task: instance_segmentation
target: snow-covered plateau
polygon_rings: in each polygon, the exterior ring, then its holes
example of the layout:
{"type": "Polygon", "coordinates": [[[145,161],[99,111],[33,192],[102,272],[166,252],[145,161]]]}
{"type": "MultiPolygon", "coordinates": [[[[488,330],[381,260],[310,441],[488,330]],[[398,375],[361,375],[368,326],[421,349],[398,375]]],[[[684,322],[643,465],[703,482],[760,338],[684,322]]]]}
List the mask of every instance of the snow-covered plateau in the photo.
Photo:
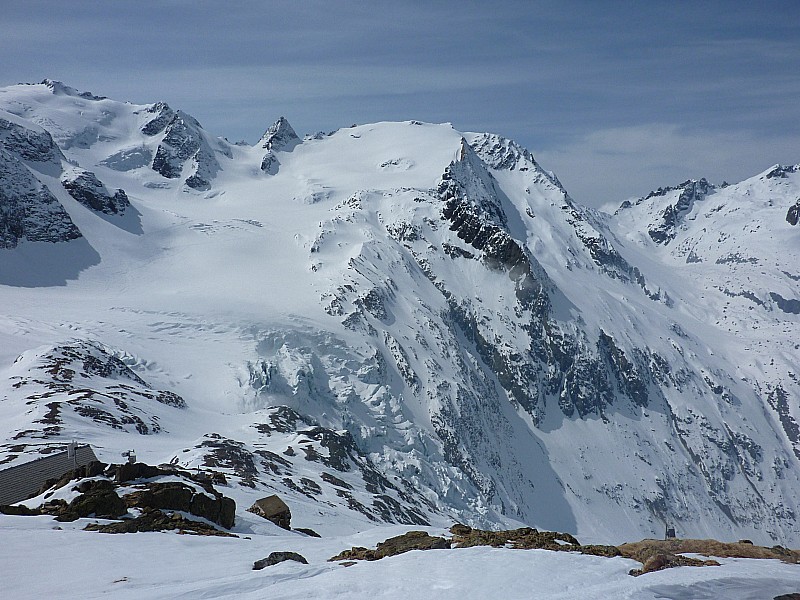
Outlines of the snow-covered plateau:
{"type": "Polygon", "coordinates": [[[386,121],[300,137],[282,116],[253,147],[212,136],[191,116],[162,102],[142,106],[113,100],[48,81],[0,88],[0,469],[23,464],[76,440],[109,464],[133,449],[140,461],[219,475],[218,490],[237,501],[235,539],[152,533],[109,535],[81,530],[92,518],[57,525],[50,516],[0,516],[0,588],[6,597],[264,597],[428,597],[591,598],[746,598],[800,591],[799,567],[772,561],[724,558],[720,567],[673,569],[636,578],[627,575],[634,561],[538,550],[474,548],[417,552],[345,568],[325,560],[348,546],[370,545],[413,528],[437,532],[457,522],[488,529],[528,526],[574,534],[584,543],[615,544],[663,535],[668,525],[684,538],[749,539],[760,545],[800,547],[800,165],[777,166],[737,184],[712,185],[704,179],[663,187],[608,214],[582,206],[520,145],[494,134],[457,132],[450,124],[386,121]],[[322,539],[284,531],[244,511],[256,499],[276,493],[291,507],[293,525],[314,529],[322,539]],[[311,564],[285,563],[251,573],[250,564],[273,550],[300,551],[311,564]]]}

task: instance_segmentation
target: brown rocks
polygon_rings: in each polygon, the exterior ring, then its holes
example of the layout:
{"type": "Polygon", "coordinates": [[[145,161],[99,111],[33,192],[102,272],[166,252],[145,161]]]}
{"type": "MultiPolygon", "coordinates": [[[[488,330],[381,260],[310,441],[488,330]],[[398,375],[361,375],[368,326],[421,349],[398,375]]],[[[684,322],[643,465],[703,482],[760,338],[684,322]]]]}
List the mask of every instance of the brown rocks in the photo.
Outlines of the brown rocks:
{"type": "Polygon", "coordinates": [[[515,549],[544,549],[556,551],[575,551],[588,554],[611,557],[620,555],[619,549],[613,546],[592,545],[582,546],[575,537],[567,533],[543,531],[527,527],[513,530],[497,531],[477,530],[461,524],[455,524],[450,530],[453,535],[453,543],[460,548],[478,546],[507,547],[515,549]]]}
{"type": "Polygon", "coordinates": [[[20,516],[34,516],[42,514],[38,509],[31,509],[23,505],[2,505],[0,508],[0,513],[2,514],[20,516]]]}
{"type": "Polygon", "coordinates": [[[644,560],[642,568],[629,571],[629,575],[634,576],[638,576],[647,573],[679,566],[719,566],[719,562],[712,560],[703,561],[696,559],[669,553],[659,552],[649,556],[644,560]]]}
{"type": "Polygon", "coordinates": [[[631,558],[643,563],[652,555],[660,553],[677,554],[690,553],[718,557],[777,559],[789,563],[800,564],[800,552],[779,546],[774,546],[770,548],[755,545],[746,541],[734,543],[727,543],[709,539],[702,540],[696,539],[674,539],[672,540],[643,540],[639,542],[622,544],[619,548],[624,557],[631,558]]]}
{"type": "Polygon", "coordinates": [[[445,538],[432,536],[422,531],[410,531],[408,533],[390,538],[378,544],[375,550],[359,547],[353,547],[328,560],[333,561],[350,559],[371,561],[404,553],[413,550],[450,549],[451,545],[450,541],[445,538]]]}
{"type": "Polygon", "coordinates": [[[282,528],[287,530],[291,530],[291,512],[288,506],[276,495],[273,495],[257,500],[247,511],[258,515],[272,522],[282,528]]]}
{"type": "Polygon", "coordinates": [[[307,528],[297,527],[299,528],[294,528],[293,530],[304,534],[310,537],[321,538],[321,535],[312,529],[308,528],[307,528]]]}

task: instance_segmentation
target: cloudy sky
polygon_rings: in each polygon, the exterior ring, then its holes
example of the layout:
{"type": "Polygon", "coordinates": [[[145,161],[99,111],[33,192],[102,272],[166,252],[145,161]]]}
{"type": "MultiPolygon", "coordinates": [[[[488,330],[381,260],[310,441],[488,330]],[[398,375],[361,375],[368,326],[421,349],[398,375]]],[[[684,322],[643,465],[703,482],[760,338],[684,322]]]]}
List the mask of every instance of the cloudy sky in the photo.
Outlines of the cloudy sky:
{"type": "Polygon", "coordinates": [[[240,1],[162,0],[158,1],[4,0],[0,12],[0,85],[54,78],[82,90],[139,103],[163,100],[194,115],[211,133],[253,143],[275,118],[284,114],[300,134],[374,121],[411,119],[451,123],[461,131],[493,131],[515,139],[530,149],[545,168],[555,171],[575,200],[594,206],[645,194],[652,189],[691,178],[738,181],[778,163],[800,163],[800,3],[796,0],[759,2],[728,0],[697,2],[536,1],[480,2],[468,1],[240,1]]]}

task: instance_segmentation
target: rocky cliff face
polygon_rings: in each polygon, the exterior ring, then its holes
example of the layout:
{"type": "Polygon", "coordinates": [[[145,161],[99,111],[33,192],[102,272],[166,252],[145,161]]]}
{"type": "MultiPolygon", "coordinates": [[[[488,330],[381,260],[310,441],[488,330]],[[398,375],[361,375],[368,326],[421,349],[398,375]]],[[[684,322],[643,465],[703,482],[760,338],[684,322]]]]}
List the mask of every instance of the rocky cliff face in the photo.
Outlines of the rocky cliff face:
{"type": "Polygon", "coordinates": [[[261,170],[271,175],[276,174],[280,164],[278,159],[276,153],[280,151],[291,151],[300,140],[294,130],[289,123],[284,117],[280,117],[275,123],[268,128],[257,145],[263,149],[267,150],[261,162],[261,170]]]}
{"type": "Polygon", "coordinates": [[[118,188],[112,195],[94,173],[80,169],[69,169],[62,175],[61,182],[64,187],[73,198],[85,206],[95,211],[111,215],[123,214],[130,203],[124,190],[118,188]]]}
{"type": "MultiPolygon", "coordinates": [[[[46,186],[38,181],[19,158],[4,148],[0,148],[0,248],[5,249],[15,248],[23,241],[57,243],[79,238],[81,234],[63,207],[46,186]]],[[[32,161],[44,155],[29,153],[30,147],[26,147],[24,156],[33,156],[32,161]]]]}
{"type": "MultiPolygon", "coordinates": [[[[189,162],[189,174],[185,180],[186,185],[197,190],[209,190],[211,181],[220,168],[213,151],[208,142],[201,133],[202,129],[199,123],[192,117],[178,110],[171,118],[165,128],[163,137],[153,159],[152,168],[163,176],[172,179],[181,177],[184,172],[184,166],[189,162]]],[[[152,130],[157,130],[163,115],[159,114],[156,118],[148,122],[142,130],[147,134],[152,130]]]]}
{"type": "Polygon", "coordinates": [[[36,170],[50,175],[61,172],[61,166],[64,156],[48,132],[9,113],[0,113],[0,142],[7,152],[14,155],[36,170]]]}

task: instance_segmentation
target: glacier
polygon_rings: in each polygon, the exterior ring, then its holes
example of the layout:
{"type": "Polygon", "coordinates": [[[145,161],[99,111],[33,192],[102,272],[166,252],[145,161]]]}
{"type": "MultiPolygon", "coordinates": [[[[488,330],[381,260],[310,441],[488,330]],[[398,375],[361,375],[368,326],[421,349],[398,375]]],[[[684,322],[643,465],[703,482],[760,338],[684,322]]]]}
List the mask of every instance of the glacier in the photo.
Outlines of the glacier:
{"type": "Polygon", "coordinates": [[[205,131],[196,119],[161,102],[137,106],[46,82],[0,88],[0,300],[0,465],[15,465],[73,440],[90,441],[101,460],[113,461],[132,447],[143,460],[225,473],[230,494],[242,506],[267,493],[281,493],[303,523],[323,533],[349,534],[375,522],[438,526],[455,520],[484,528],[527,524],[609,544],[662,534],[670,525],[683,537],[747,538],[763,544],[798,545],[800,498],[800,348],[797,344],[800,238],[791,211],[800,199],[800,166],[777,166],[742,182],[717,187],[704,180],[663,187],[608,214],[581,205],[525,148],[496,134],[459,132],[449,124],[381,122],[300,137],[282,116],[254,146],[232,144],[205,131]]]}

